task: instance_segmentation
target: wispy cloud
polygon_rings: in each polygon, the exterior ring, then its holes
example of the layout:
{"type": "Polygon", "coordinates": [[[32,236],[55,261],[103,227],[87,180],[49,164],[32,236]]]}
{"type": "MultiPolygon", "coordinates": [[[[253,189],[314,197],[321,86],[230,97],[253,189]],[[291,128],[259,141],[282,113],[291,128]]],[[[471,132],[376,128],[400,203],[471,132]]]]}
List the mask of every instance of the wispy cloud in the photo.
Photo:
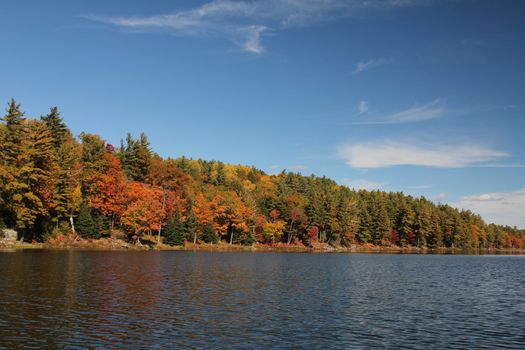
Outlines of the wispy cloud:
{"type": "Polygon", "coordinates": [[[444,115],[447,111],[440,99],[437,99],[423,105],[416,105],[407,109],[382,117],[373,119],[353,122],[352,124],[365,125],[392,124],[398,124],[420,122],[438,118],[444,115]]]}
{"type": "Polygon", "coordinates": [[[368,110],[368,103],[365,101],[360,101],[358,104],[357,108],[360,114],[363,114],[367,112],[368,110]]]}
{"type": "Polygon", "coordinates": [[[453,206],[464,209],[468,209],[481,215],[486,220],[493,223],[516,226],[520,228],[525,228],[525,216],[522,214],[525,213],[525,188],[520,190],[509,192],[485,193],[476,195],[464,196],[457,201],[449,204],[453,206]]]}
{"type": "Polygon", "coordinates": [[[384,65],[392,64],[393,62],[390,60],[381,58],[379,59],[371,59],[367,61],[363,62],[358,62],[353,72],[354,74],[358,74],[371,69],[384,65]]]}
{"type": "Polygon", "coordinates": [[[354,189],[358,190],[362,189],[370,191],[373,190],[377,190],[381,189],[384,185],[384,183],[371,181],[364,179],[351,179],[345,178],[341,180],[341,184],[354,189]]]}
{"type": "Polygon", "coordinates": [[[408,165],[432,167],[447,168],[453,168],[482,165],[487,162],[493,161],[509,155],[507,153],[481,146],[472,144],[453,145],[431,144],[412,144],[390,141],[383,141],[367,143],[349,144],[340,147],[339,152],[340,157],[345,160],[348,165],[355,168],[380,168],[403,165],[408,165]]]}
{"type": "Polygon", "coordinates": [[[435,200],[439,202],[441,202],[447,198],[447,195],[444,193],[442,192],[440,193],[434,197],[435,200]]]}
{"type": "MultiPolygon", "coordinates": [[[[167,30],[171,33],[183,36],[219,37],[228,39],[240,47],[245,51],[257,54],[264,52],[264,48],[262,44],[262,35],[269,30],[277,31],[295,27],[305,27],[324,22],[340,19],[353,15],[360,10],[398,8],[419,5],[419,1],[411,0],[389,0],[385,1],[375,0],[275,0],[249,1],[216,0],[197,7],[165,14],[150,16],[124,17],[100,16],[83,16],[87,19],[112,25],[121,28],[149,30],[167,30]]],[[[370,68],[371,63],[365,69],[370,68]]]]}
{"type": "Polygon", "coordinates": [[[287,168],[288,170],[293,171],[299,171],[307,169],[307,166],[305,165],[299,164],[295,164],[297,165],[292,165],[287,168]]]}

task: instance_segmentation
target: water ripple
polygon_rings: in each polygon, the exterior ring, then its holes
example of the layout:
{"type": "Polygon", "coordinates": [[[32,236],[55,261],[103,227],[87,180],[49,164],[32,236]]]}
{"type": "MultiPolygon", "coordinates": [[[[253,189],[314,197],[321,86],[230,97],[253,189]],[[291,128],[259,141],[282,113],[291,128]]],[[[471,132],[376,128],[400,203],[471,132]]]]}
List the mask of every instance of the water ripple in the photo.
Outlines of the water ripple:
{"type": "Polygon", "coordinates": [[[394,348],[421,349],[438,348],[521,349],[525,347],[525,257],[338,254],[151,252],[25,251],[0,255],[3,273],[0,282],[0,349],[27,348],[80,349],[112,348],[141,349],[188,348],[328,348],[339,349],[394,348]]]}

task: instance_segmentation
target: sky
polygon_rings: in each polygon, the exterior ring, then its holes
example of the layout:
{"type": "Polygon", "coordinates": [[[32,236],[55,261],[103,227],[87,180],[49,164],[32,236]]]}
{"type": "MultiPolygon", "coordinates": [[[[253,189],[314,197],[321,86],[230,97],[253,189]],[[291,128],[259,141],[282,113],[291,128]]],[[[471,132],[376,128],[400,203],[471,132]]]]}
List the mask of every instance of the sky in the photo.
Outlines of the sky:
{"type": "Polygon", "coordinates": [[[28,117],[38,118],[56,104],[75,135],[83,131],[98,134],[115,146],[129,132],[136,136],[143,131],[149,136],[153,149],[163,157],[192,157],[255,166],[271,174],[284,170],[329,177],[341,184],[358,189],[398,191],[477,212],[487,221],[525,228],[525,12],[524,1],[426,0],[267,0],[263,1],[95,0],[1,0],[0,5],[0,102],[4,107],[12,96],[17,99],[28,117]]]}

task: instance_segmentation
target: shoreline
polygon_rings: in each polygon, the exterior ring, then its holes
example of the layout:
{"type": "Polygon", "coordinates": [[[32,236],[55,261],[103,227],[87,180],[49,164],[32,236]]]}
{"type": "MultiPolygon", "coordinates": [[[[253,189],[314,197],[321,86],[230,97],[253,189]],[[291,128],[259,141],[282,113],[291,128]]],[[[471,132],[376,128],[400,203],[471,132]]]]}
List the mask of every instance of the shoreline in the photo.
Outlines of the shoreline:
{"type": "Polygon", "coordinates": [[[216,252],[270,252],[293,253],[355,253],[378,254],[418,254],[441,255],[525,255],[525,250],[504,248],[506,249],[492,248],[488,249],[478,248],[465,249],[461,248],[443,248],[382,246],[362,245],[354,245],[350,247],[333,247],[327,244],[318,245],[313,247],[309,247],[296,245],[268,245],[258,244],[251,246],[246,246],[226,243],[210,244],[200,244],[186,243],[185,246],[150,245],[137,246],[118,240],[106,240],[102,241],[79,242],[79,244],[59,245],[47,243],[22,243],[18,242],[8,244],[0,245],[0,252],[26,250],[59,250],[82,251],[171,251],[216,252]]]}

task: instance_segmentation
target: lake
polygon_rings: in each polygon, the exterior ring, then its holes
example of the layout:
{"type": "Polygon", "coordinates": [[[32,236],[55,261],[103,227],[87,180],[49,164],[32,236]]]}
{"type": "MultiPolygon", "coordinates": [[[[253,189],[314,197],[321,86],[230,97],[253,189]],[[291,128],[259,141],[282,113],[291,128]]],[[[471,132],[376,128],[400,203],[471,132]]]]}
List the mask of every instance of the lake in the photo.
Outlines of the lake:
{"type": "Polygon", "coordinates": [[[525,348],[525,256],[485,255],[347,254],[151,251],[72,251],[31,250],[0,253],[0,348],[12,349],[24,347],[61,349],[102,348],[331,348],[409,348],[416,349],[439,348],[525,348]]]}

